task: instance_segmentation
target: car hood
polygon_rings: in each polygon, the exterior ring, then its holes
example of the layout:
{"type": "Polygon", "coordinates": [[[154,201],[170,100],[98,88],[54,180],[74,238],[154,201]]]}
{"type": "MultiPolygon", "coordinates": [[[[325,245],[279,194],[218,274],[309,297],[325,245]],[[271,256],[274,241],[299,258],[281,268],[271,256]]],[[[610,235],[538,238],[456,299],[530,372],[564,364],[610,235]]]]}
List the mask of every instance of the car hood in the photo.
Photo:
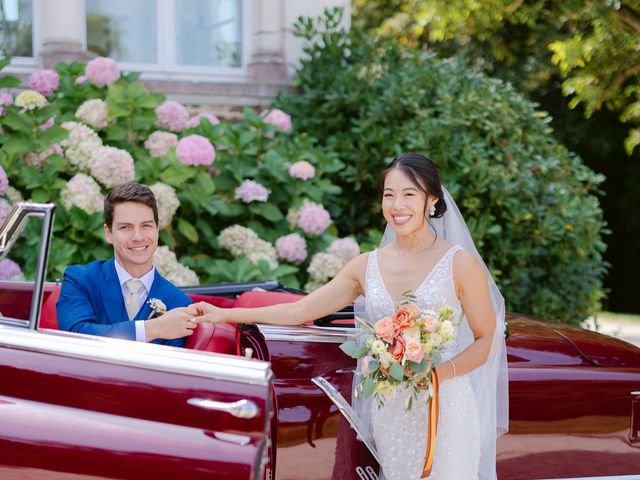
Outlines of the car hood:
{"type": "Polygon", "coordinates": [[[640,368],[640,348],[619,339],[613,337],[576,327],[556,324],[546,323],[547,326],[571,342],[578,352],[591,362],[599,366],[613,368],[619,367],[634,368],[640,368]]]}

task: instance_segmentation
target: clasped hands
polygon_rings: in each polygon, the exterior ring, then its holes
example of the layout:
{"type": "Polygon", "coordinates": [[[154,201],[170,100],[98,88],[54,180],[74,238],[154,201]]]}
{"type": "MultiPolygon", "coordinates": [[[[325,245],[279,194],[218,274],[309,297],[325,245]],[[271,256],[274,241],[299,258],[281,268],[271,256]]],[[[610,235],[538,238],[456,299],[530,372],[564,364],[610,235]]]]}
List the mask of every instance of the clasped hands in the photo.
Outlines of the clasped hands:
{"type": "Polygon", "coordinates": [[[192,335],[199,322],[200,323],[206,322],[211,323],[218,323],[222,321],[222,316],[219,308],[204,302],[200,302],[184,307],[175,308],[156,318],[145,321],[145,331],[146,341],[149,342],[157,338],[168,339],[175,339],[192,335]]]}

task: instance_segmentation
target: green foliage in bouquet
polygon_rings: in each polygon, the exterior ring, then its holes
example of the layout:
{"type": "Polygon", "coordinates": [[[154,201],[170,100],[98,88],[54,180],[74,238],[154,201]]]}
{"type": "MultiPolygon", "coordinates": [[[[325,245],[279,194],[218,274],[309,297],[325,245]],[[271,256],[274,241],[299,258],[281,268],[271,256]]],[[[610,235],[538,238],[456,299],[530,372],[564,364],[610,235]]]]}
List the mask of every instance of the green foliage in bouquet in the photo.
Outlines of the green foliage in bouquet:
{"type": "MultiPolygon", "coordinates": [[[[109,258],[113,251],[103,238],[102,202],[107,189],[131,179],[150,186],[158,199],[161,232],[156,262],[160,272],[179,285],[204,283],[278,279],[289,286],[314,288],[332,277],[360,248],[351,238],[339,239],[331,217],[336,214],[323,207],[327,200],[340,194],[340,188],[333,184],[330,177],[344,167],[337,156],[313,146],[314,140],[292,126],[288,114],[275,109],[259,114],[247,108],[241,121],[227,124],[208,114],[189,115],[185,107],[146,90],[136,73],[121,74],[115,62],[101,57],[88,63],[57,64],[55,72],[41,70],[30,76],[28,91],[6,90],[20,86],[19,79],[5,74],[0,81],[0,142],[0,169],[8,178],[8,186],[0,180],[0,222],[5,218],[11,204],[22,199],[38,202],[53,202],[58,205],[48,275],[49,280],[59,279],[67,265],[109,258]]],[[[28,232],[25,247],[9,255],[19,264],[27,278],[34,273],[39,231],[34,226],[28,232]]]]}
{"type": "Polygon", "coordinates": [[[509,309],[561,322],[578,323],[597,310],[603,295],[602,281],[606,268],[603,260],[605,224],[597,196],[603,177],[594,173],[552,136],[549,117],[507,83],[473,71],[462,59],[441,59],[427,51],[412,49],[393,40],[371,38],[355,29],[345,31],[339,10],[332,10],[316,20],[299,18],[294,33],[307,41],[306,56],[294,79],[300,91],[281,94],[275,105],[287,111],[299,129],[320,140],[320,145],[334,151],[345,164],[335,179],[345,194],[334,199],[339,234],[356,234],[381,229],[376,175],[394,156],[409,150],[425,154],[438,164],[443,182],[459,205],[479,249],[502,290],[509,309]]]}

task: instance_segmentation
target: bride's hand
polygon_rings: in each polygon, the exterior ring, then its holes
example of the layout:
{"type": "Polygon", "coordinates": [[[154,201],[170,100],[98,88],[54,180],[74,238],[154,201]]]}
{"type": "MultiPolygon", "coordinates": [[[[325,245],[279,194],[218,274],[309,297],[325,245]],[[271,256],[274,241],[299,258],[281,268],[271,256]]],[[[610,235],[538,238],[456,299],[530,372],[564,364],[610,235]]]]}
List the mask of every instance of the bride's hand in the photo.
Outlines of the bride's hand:
{"type": "Polygon", "coordinates": [[[209,313],[215,309],[216,307],[206,302],[197,302],[199,303],[194,303],[186,307],[186,312],[190,315],[197,317],[202,316],[209,313]]]}
{"type": "Polygon", "coordinates": [[[224,309],[210,305],[206,312],[203,312],[199,315],[195,317],[195,323],[211,323],[215,324],[220,323],[225,321],[223,317],[224,309]]]}

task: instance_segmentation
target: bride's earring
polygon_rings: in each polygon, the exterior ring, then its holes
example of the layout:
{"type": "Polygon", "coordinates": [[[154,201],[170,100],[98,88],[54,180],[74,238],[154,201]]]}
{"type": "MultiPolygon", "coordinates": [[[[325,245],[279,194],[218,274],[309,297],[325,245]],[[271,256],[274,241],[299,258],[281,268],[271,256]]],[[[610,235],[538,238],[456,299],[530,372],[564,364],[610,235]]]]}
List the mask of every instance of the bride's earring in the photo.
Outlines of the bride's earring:
{"type": "Polygon", "coordinates": [[[435,210],[436,210],[434,205],[431,205],[429,209],[429,216],[432,217],[435,215],[435,210]]]}

